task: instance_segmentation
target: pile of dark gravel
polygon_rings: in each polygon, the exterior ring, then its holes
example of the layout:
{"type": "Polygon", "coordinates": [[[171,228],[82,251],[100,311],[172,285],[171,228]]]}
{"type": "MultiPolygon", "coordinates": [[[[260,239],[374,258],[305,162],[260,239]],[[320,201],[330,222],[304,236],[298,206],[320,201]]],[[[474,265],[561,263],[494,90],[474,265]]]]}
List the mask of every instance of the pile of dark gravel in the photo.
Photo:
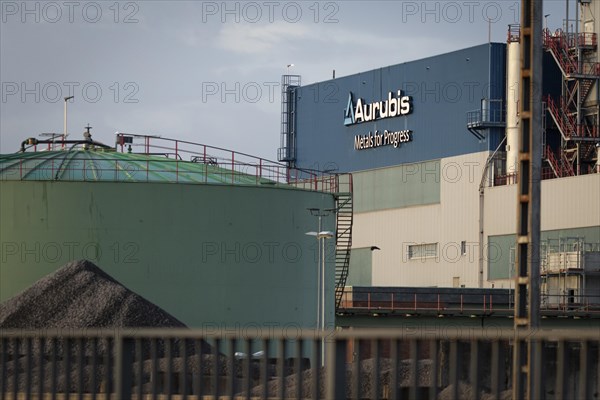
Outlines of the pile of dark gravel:
{"type": "Polygon", "coordinates": [[[115,327],[185,327],[185,324],[155,305],[122,285],[90,261],[82,260],[68,263],[53,273],[41,279],[24,291],[0,305],[0,328],[11,329],[29,329],[68,328],[73,329],[115,327]]]}
{"type": "MultiPolygon", "coordinates": [[[[64,330],[67,334],[71,330],[110,330],[144,328],[186,328],[185,324],[162,309],[125,287],[90,261],[81,260],[68,263],[53,273],[39,280],[27,289],[0,305],[0,329],[53,329],[64,330]]],[[[80,383],[85,391],[102,391],[109,383],[103,363],[92,368],[91,359],[102,360],[106,357],[114,358],[114,350],[106,339],[78,341],[69,341],[59,338],[53,341],[47,340],[43,343],[35,339],[27,351],[25,341],[18,344],[11,340],[1,343],[4,363],[1,367],[8,378],[4,388],[10,390],[42,387],[46,391],[54,389],[59,391],[76,390],[80,383]],[[68,354],[71,368],[68,374],[61,370],[53,377],[50,362],[52,358],[62,366],[68,354]],[[82,364],[81,375],[78,371],[77,363],[82,364]]],[[[156,343],[157,357],[165,357],[166,340],[158,339],[156,343]]],[[[142,342],[142,359],[150,357],[151,343],[145,338],[142,342]]],[[[177,357],[182,353],[180,340],[172,340],[173,356],[177,357]]],[[[184,347],[190,357],[199,350],[189,340],[184,347]]],[[[212,354],[212,347],[202,339],[201,348],[202,354],[212,354]]]]}

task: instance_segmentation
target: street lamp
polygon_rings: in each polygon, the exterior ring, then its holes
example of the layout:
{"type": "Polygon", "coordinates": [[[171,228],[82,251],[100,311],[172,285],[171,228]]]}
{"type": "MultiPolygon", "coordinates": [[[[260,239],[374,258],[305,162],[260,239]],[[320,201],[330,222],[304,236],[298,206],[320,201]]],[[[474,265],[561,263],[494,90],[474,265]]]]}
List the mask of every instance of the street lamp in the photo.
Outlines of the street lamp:
{"type": "Polygon", "coordinates": [[[62,147],[64,148],[64,142],[66,139],[68,135],[67,128],[67,102],[72,99],[74,99],[74,98],[73,94],[72,96],[64,97],[64,124],[63,139],[63,143],[62,147]]]}
{"type": "MultiPolygon", "coordinates": [[[[319,230],[319,232],[307,232],[306,235],[315,236],[318,242],[318,267],[317,271],[318,275],[317,282],[318,280],[317,315],[317,329],[324,333],[325,327],[325,252],[326,254],[325,240],[334,237],[334,233],[330,231],[323,231],[319,230]]],[[[321,339],[321,364],[324,365],[324,355],[325,351],[324,344],[324,336],[321,339]]],[[[319,225],[321,224],[321,220],[319,216],[319,225]]]]}
{"type": "MultiPolygon", "coordinates": [[[[325,254],[326,250],[325,243],[326,239],[335,237],[335,233],[330,231],[322,230],[322,216],[328,216],[331,210],[323,210],[316,208],[311,208],[309,210],[313,216],[318,216],[318,231],[316,232],[312,231],[305,234],[307,235],[316,237],[318,244],[317,277],[317,329],[323,332],[325,329],[325,254]]],[[[324,364],[324,337],[322,337],[321,350],[321,363],[324,364]]]]}

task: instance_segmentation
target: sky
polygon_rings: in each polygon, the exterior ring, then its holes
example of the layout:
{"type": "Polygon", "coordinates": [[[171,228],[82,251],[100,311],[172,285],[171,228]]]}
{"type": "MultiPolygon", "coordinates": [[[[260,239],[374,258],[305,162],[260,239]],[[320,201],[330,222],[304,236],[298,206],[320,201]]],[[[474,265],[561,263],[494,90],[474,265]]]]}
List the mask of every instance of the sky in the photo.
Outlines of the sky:
{"type": "MultiPolygon", "coordinates": [[[[1,1],[0,42],[0,153],[15,153],[23,140],[47,132],[63,133],[64,96],[75,96],[68,103],[68,131],[72,138],[80,138],[87,123],[91,125],[94,140],[114,145],[115,132],[156,135],[223,147],[275,161],[280,144],[281,76],[287,73],[301,75],[303,85],[330,79],[334,69],[338,77],[444,53],[488,42],[505,42],[508,25],[520,21],[520,2],[515,0],[481,1],[227,1],[1,1]]],[[[566,0],[545,0],[546,25],[553,30],[564,25],[566,0]]]]}

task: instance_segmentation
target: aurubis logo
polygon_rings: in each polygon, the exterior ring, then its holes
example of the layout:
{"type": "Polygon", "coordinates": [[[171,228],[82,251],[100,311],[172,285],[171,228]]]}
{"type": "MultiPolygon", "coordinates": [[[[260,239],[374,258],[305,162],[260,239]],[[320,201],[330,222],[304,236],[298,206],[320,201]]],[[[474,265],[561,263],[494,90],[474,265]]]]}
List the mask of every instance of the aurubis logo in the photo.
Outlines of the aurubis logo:
{"type": "Polygon", "coordinates": [[[402,95],[402,90],[398,90],[396,97],[390,91],[386,100],[366,104],[362,98],[358,98],[355,105],[354,102],[352,92],[349,93],[348,103],[344,115],[344,125],[348,126],[354,124],[410,114],[413,110],[412,100],[412,96],[402,95]]]}

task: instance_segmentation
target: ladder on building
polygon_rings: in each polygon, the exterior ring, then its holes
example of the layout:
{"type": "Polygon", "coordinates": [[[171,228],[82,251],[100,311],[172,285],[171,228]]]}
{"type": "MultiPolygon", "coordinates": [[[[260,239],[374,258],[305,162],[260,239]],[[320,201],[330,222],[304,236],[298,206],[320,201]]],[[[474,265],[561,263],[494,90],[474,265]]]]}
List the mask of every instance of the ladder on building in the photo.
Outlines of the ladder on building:
{"type": "Polygon", "coordinates": [[[335,194],[336,202],[336,239],[335,262],[335,307],[336,311],[340,307],[349,271],[350,255],[352,244],[353,211],[352,174],[346,174],[338,176],[338,186],[337,193],[335,194]]]}

